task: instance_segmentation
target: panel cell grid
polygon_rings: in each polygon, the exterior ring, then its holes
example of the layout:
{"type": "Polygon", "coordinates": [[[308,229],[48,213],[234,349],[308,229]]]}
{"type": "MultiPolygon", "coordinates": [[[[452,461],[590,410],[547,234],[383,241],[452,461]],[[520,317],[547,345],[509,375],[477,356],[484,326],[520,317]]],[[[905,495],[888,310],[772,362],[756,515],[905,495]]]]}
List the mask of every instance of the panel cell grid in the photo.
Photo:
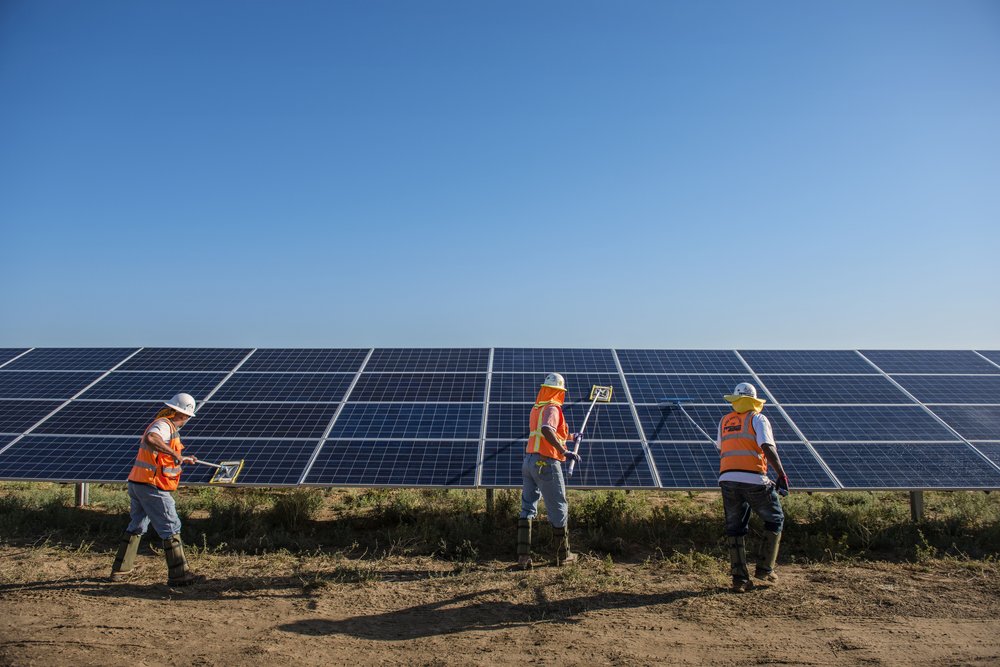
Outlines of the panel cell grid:
{"type": "Polygon", "coordinates": [[[233,375],[212,397],[212,402],[227,401],[287,401],[338,402],[342,400],[355,375],[346,373],[246,373],[240,372],[233,375]]]}
{"type": "MultiPolygon", "coordinates": [[[[576,468],[573,476],[566,478],[569,488],[655,488],[655,482],[641,443],[637,441],[623,442],[585,441],[580,452],[584,459],[583,465],[576,468]]],[[[485,487],[522,487],[522,463],[525,455],[526,439],[505,441],[487,440],[485,447],[481,485],[485,487]]],[[[567,465],[563,464],[563,472],[567,472],[567,465]]]]}
{"type": "Polygon", "coordinates": [[[122,436],[141,436],[145,429],[155,418],[158,411],[164,407],[162,401],[122,402],[94,401],[75,400],[40,425],[34,433],[45,434],[122,436]]]}
{"type": "Polygon", "coordinates": [[[906,489],[935,488],[996,488],[1000,483],[1000,473],[964,443],[821,443],[813,445],[821,457],[846,488],[877,489],[897,488],[906,489]]]}
{"type": "Polygon", "coordinates": [[[0,433],[19,434],[28,429],[61,405],[64,401],[26,400],[0,400],[0,433]]]}
{"type": "MultiPolygon", "coordinates": [[[[545,376],[541,373],[493,373],[491,379],[490,402],[509,402],[534,403],[545,376]]],[[[612,387],[611,403],[626,403],[627,399],[618,373],[565,373],[564,378],[567,386],[566,403],[571,404],[586,402],[589,407],[591,391],[594,385],[612,387]]]]}
{"type": "Polygon", "coordinates": [[[494,350],[493,372],[523,372],[543,375],[551,372],[566,373],[617,373],[617,367],[610,349],[531,348],[498,348],[494,350]]]}
{"type": "Polygon", "coordinates": [[[108,400],[154,400],[167,401],[179,392],[190,393],[199,403],[226,377],[226,373],[172,372],[128,372],[116,371],[109,374],[94,386],[82,394],[79,399],[108,400]]]}
{"type": "Polygon", "coordinates": [[[690,398],[692,403],[703,403],[719,405],[726,405],[723,396],[731,393],[734,387],[741,382],[752,382],[753,378],[748,373],[738,374],[701,375],[690,374],[668,375],[626,375],[632,399],[637,404],[659,404],[663,398],[690,398]]]}
{"type": "Polygon", "coordinates": [[[5,366],[3,370],[80,370],[103,371],[109,370],[133,353],[137,348],[37,348],[5,366]]]}
{"type": "Polygon", "coordinates": [[[926,374],[931,373],[962,374],[996,374],[998,368],[970,350],[861,350],[863,354],[887,374],[904,373],[926,374]]]}
{"type": "MultiPolygon", "coordinates": [[[[689,417],[690,405],[682,409],[676,406],[651,406],[641,405],[636,407],[643,430],[647,441],[694,441],[711,442],[706,436],[714,434],[714,426],[705,433],[698,429],[695,422],[689,417]]],[[[717,410],[720,420],[725,410],[717,410]]]]}
{"type": "Polygon", "coordinates": [[[30,348],[0,348],[0,365],[4,364],[14,358],[28,350],[30,348]]]}
{"type": "Polygon", "coordinates": [[[988,359],[993,363],[1000,366],[1000,351],[977,351],[982,355],[988,359]]]}
{"type": "Polygon", "coordinates": [[[11,442],[18,436],[16,435],[0,435],[0,451],[11,442]]]}
{"type": "Polygon", "coordinates": [[[872,374],[878,372],[853,350],[740,350],[740,354],[757,374],[765,373],[782,374],[786,373],[805,374],[831,373],[836,374],[872,374]]]}
{"type": "Polygon", "coordinates": [[[929,408],[967,440],[1000,440],[1000,406],[952,406],[934,405],[929,408]]]}
{"type": "Polygon", "coordinates": [[[289,438],[317,438],[321,437],[337,408],[337,403],[250,403],[246,402],[218,403],[211,401],[198,410],[197,416],[185,426],[185,434],[204,437],[289,438]]]}
{"type": "Polygon", "coordinates": [[[792,404],[817,404],[821,405],[836,404],[914,404],[914,401],[882,375],[763,375],[759,378],[772,396],[783,405],[792,404]]]}
{"type": "Polygon", "coordinates": [[[459,348],[455,349],[435,348],[418,348],[410,349],[385,348],[374,350],[364,370],[371,372],[486,372],[488,368],[489,350],[484,348],[459,348]]]}
{"type": "Polygon", "coordinates": [[[102,375],[96,372],[64,372],[12,371],[0,370],[0,398],[23,399],[68,399],[76,395],[79,391],[102,375]]]}
{"type": "Polygon", "coordinates": [[[355,486],[429,486],[474,487],[479,444],[476,440],[455,441],[326,440],[323,445],[305,481],[306,484],[355,486]]]}
{"type": "Polygon", "coordinates": [[[746,368],[733,352],[725,350],[666,350],[644,349],[617,350],[617,354],[623,370],[626,374],[635,373],[747,373],[746,368]]]}
{"type": "Polygon", "coordinates": [[[405,373],[363,373],[349,398],[353,402],[363,401],[382,402],[407,402],[411,401],[430,402],[482,402],[485,394],[486,374],[439,373],[435,374],[421,373],[417,374],[405,373]]]}
{"type": "Polygon", "coordinates": [[[984,404],[1000,405],[1000,374],[996,375],[897,375],[892,378],[923,403],[984,404]]]}
{"type": "Polygon", "coordinates": [[[210,371],[229,372],[250,352],[249,348],[144,348],[117,370],[150,371],[210,371]]]}
{"type": "Polygon", "coordinates": [[[251,357],[240,367],[240,371],[275,372],[337,372],[356,373],[368,352],[368,349],[320,349],[270,348],[268,349],[257,349],[251,357]]]}
{"type": "MultiPolygon", "coordinates": [[[[589,439],[602,440],[640,440],[635,421],[627,405],[623,404],[602,404],[596,406],[586,427],[585,437],[589,439]]],[[[529,420],[531,405],[525,404],[491,404],[489,408],[486,433],[487,439],[499,439],[508,441],[513,439],[526,438],[529,432],[529,420]]],[[[590,404],[577,404],[570,406],[564,406],[564,415],[569,428],[572,433],[580,427],[590,404]]]]}
{"type": "Polygon", "coordinates": [[[348,403],[338,417],[330,434],[330,439],[471,439],[479,437],[482,419],[483,404],[444,403],[410,404],[404,403],[348,403]]]}
{"type": "Polygon", "coordinates": [[[670,489],[718,489],[718,480],[719,456],[713,444],[707,442],[695,443],[651,443],[649,447],[657,469],[662,487],[670,489]]]}
{"type": "MultiPolygon", "coordinates": [[[[244,460],[244,467],[237,478],[236,485],[280,486],[297,484],[317,444],[317,440],[221,439],[190,438],[184,440],[186,451],[202,460],[218,463],[223,461],[244,460]]],[[[185,465],[181,483],[208,483],[217,470],[199,465],[185,465]]]]}
{"type": "Polygon", "coordinates": [[[811,441],[949,441],[956,439],[954,435],[918,406],[786,406],[785,410],[807,438],[811,441]]]}
{"type": "Polygon", "coordinates": [[[137,453],[138,443],[137,438],[44,436],[27,435],[0,456],[0,479],[17,480],[81,482],[124,482],[128,476],[137,453]]]}
{"type": "Polygon", "coordinates": [[[992,461],[996,465],[1000,466],[1000,441],[995,442],[979,442],[975,443],[975,447],[992,461]]]}

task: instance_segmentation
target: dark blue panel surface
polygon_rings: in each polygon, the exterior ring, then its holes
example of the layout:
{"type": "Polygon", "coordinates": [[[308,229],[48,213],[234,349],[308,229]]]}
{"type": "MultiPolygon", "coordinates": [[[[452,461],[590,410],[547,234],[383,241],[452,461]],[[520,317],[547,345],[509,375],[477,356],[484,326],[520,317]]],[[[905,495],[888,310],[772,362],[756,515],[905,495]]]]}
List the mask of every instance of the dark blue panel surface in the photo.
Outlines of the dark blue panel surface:
{"type": "Polygon", "coordinates": [[[356,373],[368,352],[368,349],[299,349],[293,348],[273,349],[257,349],[251,357],[240,367],[240,371],[283,372],[341,372],[356,373]]]}
{"type": "Polygon", "coordinates": [[[471,487],[475,485],[475,476],[478,454],[478,441],[424,441],[418,442],[365,440],[326,440],[304,483],[320,485],[373,486],[438,486],[471,487]]]}
{"type": "Polygon", "coordinates": [[[994,463],[1000,467],[1000,442],[990,442],[988,443],[982,442],[975,443],[975,447],[990,459],[994,463]]]}
{"type": "MultiPolygon", "coordinates": [[[[805,444],[800,442],[778,443],[777,448],[780,460],[789,478],[791,489],[832,489],[837,487],[834,481],[829,477],[816,458],[805,444]]],[[[769,466],[768,475],[773,480],[777,478],[773,468],[769,466]]]]}
{"type": "Polygon", "coordinates": [[[29,353],[4,366],[4,370],[83,370],[104,371],[109,370],[133,353],[138,348],[36,348],[29,353]]]}
{"type": "MultiPolygon", "coordinates": [[[[647,441],[661,440],[678,441],[696,441],[711,442],[706,436],[714,436],[714,426],[706,434],[699,430],[696,425],[688,415],[691,407],[680,408],[675,406],[637,406],[637,411],[647,441]]],[[[721,416],[726,411],[717,409],[721,416]]]]}
{"type": "MultiPolygon", "coordinates": [[[[568,478],[568,486],[572,488],[643,488],[656,487],[641,443],[637,441],[621,442],[585,441],[582,446],[583,465],[576,468],[573,476],[568,478]]],[[[526,439],[501,441],[487,440],[485,448],[481,485],[487,487],[520,487],[522,483],[522,465],[526,443],[526,439]]]]}
{"type": "Polygon", "coordinates": [[[162,401],[119,402],[75,400],[71,403],[40,425],[35,432],[39,434],[141,436],[145,429],[155,418],[158,411],[164,407],[162,401]]]}
{"type": "MultiPolygon", "coordinates": [[[[638,430],[630,410],[626,404],[597,404],[586,427],[585,435],[590,439],[601,440],[639,440],[638,430]]],[[[487,438],[494,439],[509,440],[528,436],[529,429],[530,404],[494,404],[490,403],[487,424],[487,438]]],[[[581,426],[590,404],[580,404],[564,407],[564,414],[569,428],[572,433],[581,426]]]]}
{"type": "Polygon", "coordinates": [[[209,371],[226,372],[230,371],[250,352],[249,348],[145,348],[121,366],[118,370],[149,371],[209,371]]]}
{"type": "Polygon", "coordinates": [[[748,373],[737,374],[701,375],[691,374],[669,375],[626,375],[632,399],[636,403],[658,404],[662,398],[677,398],[682,397],[691,398],[693,403],[705,403],[727,405],[722,396],[731,393],[735,386],[741,382],[753,382],[753,378],[748,373]]]}
{"type": "Polygon", "coordinates": [[[179,392],[190,393],[199,403],[226,377],[226,373],[180,372],[175,373],[161,372],[126,372],[116,371],[109,374],[93,387],[79,397],[83,399],[108,400],[154,400],[167,401],[179,392]]]}
{"type": "Polygon", "coordinates": [[[552,372],[565,373],[617,373],[617,367],[610,349],[533,348],[498,348],[494,350],[493,372],[523,372],[544,375],[552,372]]]}
{"type": "Polygon", "coordinates": [[[980,404],[1000,404],[1000,374],[996,375],[898,375],[892,378],[923,403],[980,404]]]}
{"type": "Polygon", "coordinates": [[[897,404],[913,404],[914,402],[882,375],[763,375],[759,378],[774,398],[782,404],[865,404],[874,403],[897,404]]]}
{"type": "Polygon", "coordinates": [[[198,410],[197,416],[186,425],[183,435],[207,437],[292,438],[320,438],[337,409],[337,403],[249,403],[245,402],[221,403],[210,401],[198,410]]]}
{"type": "Polygon", "coordinates": [[[848,406],[844,407],[792,406],[784,408],[809,441],[948,441],[956,439],[954,435],[918,406],[848,406]]]}
{"type": "Polygon", "coordinates": [[[411,404],[401,403],[348,403],[340,414],[330,435],[331,438],[346,439],[394,439],[398,438],[413,439],[466,439],[479,438],[482,418],[482,404],[444,403],[411,404]]]}
{"type": "MultiPolygon", "coordinates": [[[[699,406],[685,406],[685,409],[694,421],[703,427],[714,441],[717,435],[719,422],[729,411],[729,405],[720,408],[699,406]]],[[[763,410],[763,415],[767,417],[772,427],[772,434],[777,442],[792,441],[800,441],[799,437],[778,410],[772,406],[766,405],[763,410]]]]}
{"type": "Polygon", "coordinates": [[[0,398],[15,398],[68,399],[102,375],[97,372],[54,372],[6,371],[0,370],[0,398]]]}
{"type": "Polygon", "coordinates": [[[863,354],[885,372],[890,374],[899,373],[941,373],[996,374],[998,368],[970,350],[944,350],[932,351],[910,350],[862,350],[863,354]]]}
{"type": "Polygon", "coordinates": [[[240,372],[233,375],[212,397],[212,401],[292,401],[337,402],[341,400],[355,375],[346,373],[246,373],[240,372]]]}
{"type": "Polygon", "coordinates": [[[435,374],[389,373],[363,373],[350,396],[350,401],[399,402],[419,401],[424,402],[482,402],[485,394],[486,374],[439,373],[435,374]]]}
{"type": "Polygon", "coordinates": [[[20,434],[35,424],[61,405],[64,401],[26,400],[0,400],[0,433],[7,433],[20,434]]]}
{"type": "Polygon", "coordinates": [[[365,368],[369,372],[486,372],[488,368],[489,350],[484,348],[381,348],[374,351],[365,368]]]}
{"type": "Polygon", "coordinates": [[[659,476],[662,487],[670,489],[718,489],[719,456],[713,444],[707,442],[697,443],[651,443],[649,445],[659,476]]]}
{"type": "Polygon", "coordinates": [[[988,359],[994,364],[1000,366],[1000,351],[977,351],[982,355],[988,359]]]}
{"type": "Polygon", "coordinates": [[[626,374],[635,373],[747,373],[747,369],[733,352],[724,350],[655,350],[631,349],[629,350],[618,350],[617,354],[623,370],[626,374]]]}
{"type": "Polygon", "coordinates": [[[887,488],[1000,488],[1000,473],[964,443],[905,443],[901,444],[873,443],[821,443],[813,445],[819,454],[845,487],[874,489],[887,488]]]}
{"type": "Polygon", "coordinates": [[[12,359],[28,350],[30,348],[0,348],[0,365],[4,364],[12,359]]]}
{"type": "MultiPolygon", "coordinates": [[[[296,485],[318,443],[313,440],[225,439],[189,438],[184,440],[186,454],[194,455],[202,460],[217,463],[224,461],[244,460],[245,464],[236,481],[237,485],[296,485]]],[[[181,483],[208,483],[217,469],[199,465],[185,465],[181,483]]]]}
{"type": "Polygon", "coordinates": [[[138,449],[138,439],[130,437],[75,437],[30,435],[23,438],[0,456],[0,479],[79,482],[126,482],[138,449]]]}
{"type": "Polygon", "coordinates": [[[756,373],[798,373],[809,374],[828,373],[851,374],[857,373],[866,374],[878,373],[875,369],[853,350],[741,350],[740,354],[756,373]]]}
{"type": "MultiPolygon", "coordinates": [[[[512,402],[533,403],[536,399],[545,375],[544,373],[492,373],[490,396],[490,402],[512,402]]],[[[618,373],[565,373],[564,377],[567,388],[566,403],[590,402],[589,396],[594,385],[612,387],[612,403],[628,403],[618,373]]]]}
{"type": "Polygon", "coordinates": [[[1000,440],[1000,406],[952,406],[932,405],[931,410],[953,428],[964,438],[968,440],[1000,440]]]}
{"type": "Polygon", "coordinates": [[[18,436],[16,435],[0,435],[0,451],[11,442],[18,436]]]}

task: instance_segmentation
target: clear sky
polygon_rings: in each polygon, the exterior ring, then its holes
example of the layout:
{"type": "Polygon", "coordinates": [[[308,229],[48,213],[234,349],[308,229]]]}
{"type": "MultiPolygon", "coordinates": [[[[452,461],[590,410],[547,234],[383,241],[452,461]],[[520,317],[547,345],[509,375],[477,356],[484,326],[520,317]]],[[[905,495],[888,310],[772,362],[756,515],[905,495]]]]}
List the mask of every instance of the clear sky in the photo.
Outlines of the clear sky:
{"type": "Polygon", "coordinates": [[[0,346],[97,345],[268,346],[867,347],[1000,348],[1000,3],[991,0],[810,2],[582,1],[191,1],[181,2],[0,0],[0,346]]]}

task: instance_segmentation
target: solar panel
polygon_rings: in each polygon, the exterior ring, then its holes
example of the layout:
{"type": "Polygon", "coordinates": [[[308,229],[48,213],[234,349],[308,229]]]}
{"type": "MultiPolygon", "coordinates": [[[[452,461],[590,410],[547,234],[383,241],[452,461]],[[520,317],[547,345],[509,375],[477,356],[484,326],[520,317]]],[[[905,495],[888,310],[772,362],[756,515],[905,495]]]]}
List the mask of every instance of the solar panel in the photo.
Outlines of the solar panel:
{"type": "MultiPolygon", "coordinates": [[[[711,436],[715,429],[714,425],[707,434],[698,429],[695,422],[684,412],[690,408],[682,409],[670,406],[635,406],[647,441],[694,441],[709,442],[707,436],[711,436]]],[[[719,419],[724,414],[724,410],[719,410],[719,419]]]]}
{"type": "Polygon", "coordinates": [[[24,356],[17,359],[5,366],[3,370],[82,370],[105,371],[110,369],[134,352],[136,348],[36,348],[24,356]]]}
{"type": "Polygon", "coordinates": [[[965,489],[996,488],[1000,483],[1000,473],[964,443],[820,443],[813,446],[845,487],[865,489],[922,488],[965,489]]]}
{"type": "Polygon", "coordinates": [[[127,478],[137,453],[138,441],[136,437],[76,437],[27,435],[0,456],[0,479],[11,480],[82,482],[124,482],[127,478]]]}
{"type": "MultiPolygon", "coordinates": [[[[241,486],[267,486],[296,485],[317,445],[316,440],[301,439],[297,440],[240,439],[206,439],[194,437],[184,440],[185,453],[216,464],[222,461],[244,460],[245,464],[235,483],[241,486]]],[[[210,467],[198,465],[185,465],[181,483],[190,484],[208,483],[216,470],[210,467]]]]}
{"type": "MultiPolygon", "coordinates": [[[[545,375],[541,373],[493,373],[491,377],[490,402],[516,402],[533,404],[536,398],[545,375]]],[[[566,404],[582,402],[590,403],[590,393],[594,385],[612,387],[611,403],[627,402],[618,373],[565,373],[564,377],[567,387],[566,404]]]]}
{"type": "Polygon", "coordinates": [[[887,404],[911,404],[915,402],[883,376],[878,375],[763,375],[759,377],[772,396],[781,404],[868,404],[872,403],[887,404]]]}
{"type": "Polygon", "coordinates": [[[0,348],[0,366],[28,350],[30,348],[0,348]]]}
{"type": "Polygon", "coordinates": [[[967,440],[1000,440],[1000,406],[952,406],[934,405],[929,408],[967,440]]]}
{"type": "Polygon", "coordinates": [[[118,370],[151,371],[231,371],[251,350],[247,348],[145,348],[121,366],[118,370]]]}
{"type": "Polygon", "coordinates": [[[277,372],[341,372],[356,373],[368,353],[368,349],[318,349],[274,348],[272,349],[257,349],[251,357],[240,367],[240,371],[277,372]]]}
{"type": "Polygon", "coordinates": [[[899,375],[892,378],[923,403],[996,404],[1000,404],[1000,375],[899,375]]]}
{"type": "Polygon", "coordinates": [[[305,484],[356,486],[429,486],[474,487],[479,445],[477,440],[455,441],[326,440],[305,480],[305,484]]]}
{"type": "Polygon", "coordinates": [[[162,401],[91,401],[75,400],[41,424],[34,432],[40,434],[125,436],[140,436],[148,425],[153,421],[158,411],[164,407],[162,401]]]}
{"type": "Polygon", "coordinates": [[[862,350],[863,354],[887,374],[910,373],[996,374],[998,368],[973,352],[966,350],[921,351],[915,350],[862,350]]]}
{"type": "MultiPolygon", "coordinates": [[[[716,439],[719,422],[729,411],[729,406],[722,407],[694,406],[685,406],[685,409],[694,421],[698,424],[710,435],[713,440],[716,439]]],[[[772,428],[772,434],[777,442],[800,441],[799,436],[780,412],[771,405],[766,405],[763,410],[763,414],[768,418],[772,428]]]]}
{"type": "Polygon", "coordinates": [[[0,451],[6,446],[11,443],[14,439],[18,437],[17,435],[0,435],[0,451]]]}
{"type": "Polygon", "coordinates": [[[180,391],[191,394],[199,403],[226,377],[226,373],[184,372],[130,372],[114,371],[80,396],[81,399],[109,400],[152,400],[167,401],[180,391]]]}
{"type": "MultiPolygon", "coordinates": [[[[629,407],[625,404],[603,404],[595,407],[587,426],[585,435],[590,439],[601,440],[639,440],[639,433],[629,407]]],[[[509,440],[527,436],[529,431],[530,405],[520,404],[491,404],[489,408],[486,435],[487,439],[496,439],[509,440]]],[[[577,404],[564,407],[564,414],[571,432],[580,427],[590,405],[577,404]]]]}
{"type": "Polygon", "coordinates": [[[675,398],[684,397],[692,399],[692,403],[726,404],[722,396],[730,393],[739,382],[754,381],[748,373],[738,374],[701,375],[691,374],[663,375],[628,375],[626,379],[634,403],[658,404],[662,398],[671,397],[675,398]]]}
{"type": "Polygon", "coordinates": [[[0,371],[0,398],[23,399],[68,399],[72,397],[102,374],[95,372],[55,372],[23,371],[0,371]]]}
{"type": "Polygon", "coordinates": [[[212,402],[227,401],[255,401],[274,402],[289,401],[338,402],[342,400],[355,375],[346,373],[249,373],[237,372],[212,396],[212,402]]]}
{"type": "Polygon", "coordinates": [[[349,398],[353,402],[363,401],[386,402],[398,401],[457,402],[482,402],[485,392],[486,374],[434,373],[363,373],[349,398]]]}
{"type": "Polygon", "coordinates": [[[478,439],[480,433],[483,409],[482,404],[444,403],[423,403],[419,404],[403,403],[347,403],[339,416],[330,434],[331,439],[478,439]]]}
{"type": "Polygon", "coordinates": [[[611,350],[607,349],[529,348],[498,348],[494,350],[493,372],[524,372],[542,375],[552,372],[567,373],[618,373],[611,350]]]}
{"type": "MultiPolygon", "coordinates": [[[[586,441],[581,450],[584,460],[583,465],[577,467],[572,477],[568,477],[568,486],[572,488],[648,488],[656,485],[641,443],[637,441],[621,442],[586,441]]],[[[487,487],[522,487],[522,464],[525,453],[526,439],[513,440],[488,440],[485,445],[481,485],[487,487]]]]}
{"type": "Polygon", "coordinates": [[[670,350],[627,349],[616,351],[623,370],[626,374],[635,373],[747,373],[746,368],[733,352],[724,350],[670,350]]]}
{"type": "Polygon", "coordinates": [[[26,400],[0,400],[0,433],[20,434],[28,429],[61,405],[64,401],[26,400]]]}
{"type": "Polygon", "coordinates": [[[337,403],[274,403],[220,402],[210,401],[198,410],[197,415],[184,429],[186,435],[203,437],[244,438],[317,438],[321,437],[338,407],[337,403]]]}
{"type": "Polygon", "coordinates": [[[996,465],[1000,466],[1000,441],[996,442],[979,442],[975,443],[975,447],[991,460],[996,465]]]}
{"type": "Polygon", "coordinates": [[[487,372],[490,349],[462,348],[453,349],[437,348],[417,348],[413,349],[393,348],[375,349],[364,370],[370,372],[487,372]]]}
{"type": "Polygon", "coordinates": [[[847,374],[870,374],[878,372],[853,350],[740,350],[740,354],[756,373],[768,373],[779,374],[788,373],[817,374],[824,373],[847,374]]]}
{"type": "Polygon", "coordinates": [[[663,488],[682,489],[718,489],[718,477],[719,457],[714,445],[708,442],[692,443],[656,443],[651,442],[649,446],[663,488]]]}
{"type": "Polygon", "coordinates": [[[785,408],[791,418],[809,440],[814,441],[945,441],[954,440],[955,436],[918,406],[789,406],[785,408]]]}
{"type": "Polygon", "coordinates": [[[1000,351],[978,351],[978,353],[982,355],[988,359],[994,364],[1000,367],[1000,351]]]}

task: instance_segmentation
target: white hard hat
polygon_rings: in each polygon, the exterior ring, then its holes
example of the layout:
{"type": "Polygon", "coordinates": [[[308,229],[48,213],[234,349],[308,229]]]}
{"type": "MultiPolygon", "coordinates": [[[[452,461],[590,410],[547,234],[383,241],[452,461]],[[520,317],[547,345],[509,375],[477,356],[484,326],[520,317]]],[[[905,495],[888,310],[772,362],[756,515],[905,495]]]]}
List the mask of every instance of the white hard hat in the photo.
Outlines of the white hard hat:
{"type": "Polygon", "coordinates": [[[544,387],[548,387],[566,391],[566,386],[565,381],[562,375],[558,373],[550,373],[546,376],[542,386],[544,387]]]}
{"type": "Polygon", "coordinates": [[[749,396],[753,398],[757,398],[757,393],[756,388],[752,384],[745,382],[741,382],[733,389],[733,395],[738,396],[749,396]]]}
{"type": "Polygon", "coordinates": [[[196,405],[195,399],[190,394],[184,393],[178,393],[169,401],[164,404],[182,414],[192,417],[195,415],[196,405]]]}

